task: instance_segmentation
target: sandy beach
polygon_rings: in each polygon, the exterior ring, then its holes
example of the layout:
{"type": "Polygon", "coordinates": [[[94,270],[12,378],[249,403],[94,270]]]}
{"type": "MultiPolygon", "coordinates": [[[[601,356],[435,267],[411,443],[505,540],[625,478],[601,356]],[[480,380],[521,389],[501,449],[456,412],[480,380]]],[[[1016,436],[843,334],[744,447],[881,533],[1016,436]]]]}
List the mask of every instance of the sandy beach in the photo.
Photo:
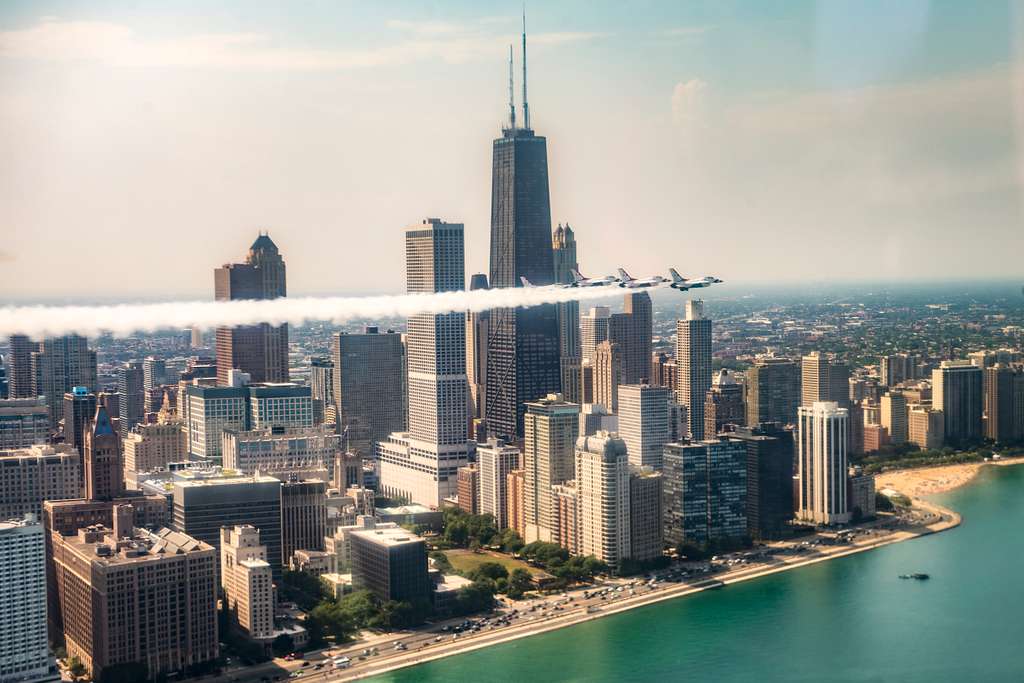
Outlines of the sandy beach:
{"type": "Polygon", "coordinates": [[[969,483],[983,467],[990,465],[1005,466],[1024,464],[1024,457],[1014,457],[983,463],[965,463],[886,472],[875,476],[876,491],[891,488],[912,498],[917,498],[947,492],[969,483]]]}

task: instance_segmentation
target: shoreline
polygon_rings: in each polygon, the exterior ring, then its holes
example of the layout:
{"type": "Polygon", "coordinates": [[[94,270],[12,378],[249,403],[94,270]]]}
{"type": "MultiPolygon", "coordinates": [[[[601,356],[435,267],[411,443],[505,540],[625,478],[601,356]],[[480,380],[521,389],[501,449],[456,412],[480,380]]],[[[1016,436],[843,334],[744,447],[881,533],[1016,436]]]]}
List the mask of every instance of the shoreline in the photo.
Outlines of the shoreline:
{"type": "Polygon", "coordinates": [[[915,500],[930,496],[949,492],[971,483],[982,469],[987,466],[1011,466],[1024,464],[1024,456],[1015,456],[983,462],[960,463],[895,470],[874,475],[877,491],[890,488],[915,500]]]}

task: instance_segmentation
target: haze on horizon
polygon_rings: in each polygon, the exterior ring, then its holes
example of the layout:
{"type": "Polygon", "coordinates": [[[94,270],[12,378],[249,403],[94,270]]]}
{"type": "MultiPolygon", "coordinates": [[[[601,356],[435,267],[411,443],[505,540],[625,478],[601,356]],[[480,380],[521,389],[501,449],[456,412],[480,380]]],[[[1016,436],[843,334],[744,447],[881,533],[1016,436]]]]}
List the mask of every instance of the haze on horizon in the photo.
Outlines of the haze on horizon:
{"type": "MultiPolygon", "coordinates": [[[[491,144],[507,111],[507,49],[518,41],[519,19],[515,3],[435,2],[278,4],[265,2],[138,4],[14,0],[0,6],[0,260],[4,301],[68,296],[212,298],[213,268],[241,258],[260,228],[268,230],[287,261],[290,294],[404,290],[403,229],[429,215],[466,224],[467,273],[487,270],[491,144]]],[[[528,7],[531,120],[537,133],[548,137],[553,220],[575,228],[583,272],[603,275],[621,264],[640,276],[676,267],[688,275],[715,274],[729,281],[898,280],[1020,277],[1024,242],[1024,41],[1024,10],[1010,3],[859,2],[785,4],[648,2],[638,5],[572,0],[528,7]]],[[[516,44],[518,107],[520,57],[516,44]]]]}

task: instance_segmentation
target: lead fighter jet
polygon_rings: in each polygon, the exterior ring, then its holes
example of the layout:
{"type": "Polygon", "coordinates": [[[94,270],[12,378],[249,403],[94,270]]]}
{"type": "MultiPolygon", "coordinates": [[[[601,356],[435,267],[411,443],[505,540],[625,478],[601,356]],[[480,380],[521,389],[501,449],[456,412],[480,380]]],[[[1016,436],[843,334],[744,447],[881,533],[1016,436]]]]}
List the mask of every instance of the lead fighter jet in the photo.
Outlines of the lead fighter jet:
{"type": "Polygon", "coordinates": [[[674,268],[669,268],[672,279],[672,283],[670,287],[679,291],[686,291],[693,288],[701,288],[708,287],[712,284],[722,283],[722,280],[713,276],[706,276],[702,278],[691,280],[682,277],[674,268]]]}

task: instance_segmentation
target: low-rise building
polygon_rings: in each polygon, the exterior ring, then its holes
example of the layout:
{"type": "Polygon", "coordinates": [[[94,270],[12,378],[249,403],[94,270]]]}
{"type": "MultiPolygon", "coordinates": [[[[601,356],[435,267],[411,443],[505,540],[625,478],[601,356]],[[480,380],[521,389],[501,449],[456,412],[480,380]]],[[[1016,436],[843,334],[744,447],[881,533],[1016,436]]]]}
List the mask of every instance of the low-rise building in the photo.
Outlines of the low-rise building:
{"type": "Polygon", "coordinates": [[[350,536],[353,586],[356,590],[367,589],[382,601],[394,600],[412,602],[431,599],[432,586],[429,577],[426,544],[422,538],[401,528],[370,528],[352,532],[350,536]]]}
{"type": "Polygon", "coordinates": [[[261,543],[259,530],[249,524],[221,528],[221,546],[220,579],[227,607],[234,626],[240,629],[251,639],[262,640],[272,637],[274,629],[274,602],[272,569],[267,560],[267,547],[261,543]]]}

